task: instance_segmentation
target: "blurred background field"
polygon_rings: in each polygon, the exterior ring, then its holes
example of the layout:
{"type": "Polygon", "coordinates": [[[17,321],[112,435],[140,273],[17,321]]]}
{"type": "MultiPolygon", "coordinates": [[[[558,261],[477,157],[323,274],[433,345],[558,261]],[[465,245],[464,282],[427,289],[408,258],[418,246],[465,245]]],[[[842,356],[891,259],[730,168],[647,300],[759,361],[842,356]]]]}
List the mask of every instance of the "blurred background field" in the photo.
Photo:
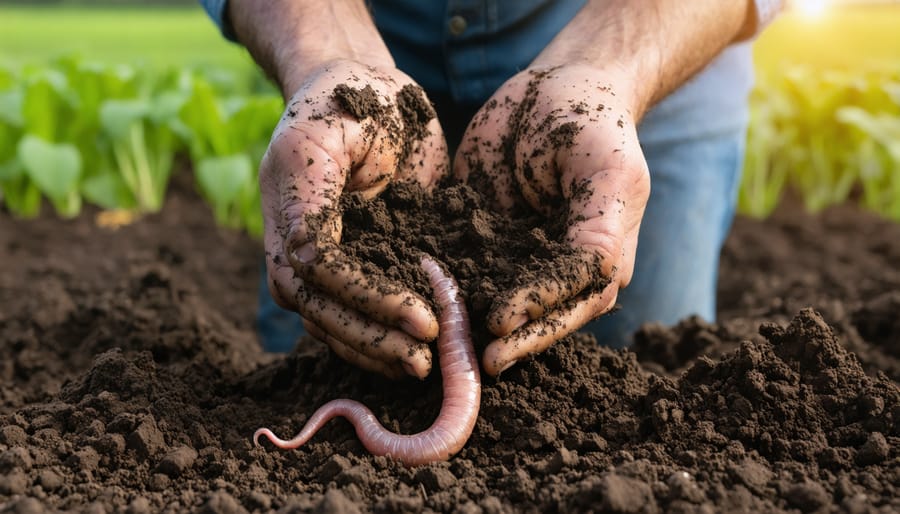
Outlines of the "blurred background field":
{"type": "Polygon", "coordinates": [[[820,71],[833,70],[853,73],[866,70],[882,70],[886,67],[900,68],[900,1],[885,1],[800,0],[796,2],[771,25],[755,44],[755,62],[758,75],[764,77],[784,72],[786,68],[801,64],[820,71]]]}
{"type": "MultiPolygon", "coordinates": [[[[174,155],[184,154],[191,160],[201,189],[223,223],[259,232],[255,192],[255,163],[280,112],[280,100],[241,48],[224,41],[198,5],[191,0],[144,2],[124,0],[88,0],[11,2],[0,0],[0,185],[7,207],[22,215],[33,215],[43,195],[64,215],[76,214],[83,200],[109,208],[143,211],[158,209],[159,201],[150,199],[164,192],[174,155]],[[51,165],[69,171],[65,182],[41,175],[38,167],[51,165]],[[75,127],[38,118],[76,119],[75,127]],[[35,159],[37,154],[52,155],[55,160],[35,159]]],[[[850,199],[900,221],[900,1],[796,0],[756,43],[755,59],[759,83],[752,97],[752,119],[740,205],[742,213],[765,217],[787,190],[794,191],[812,211],[850,199]]]]}
{"type": "Polygon", "coordinates": [[[0,58],[8,63],[17,64],[43,62],[60,55],[78,54],[106,63],[139,65],[174,66],[200,65],[250,69],[252,62],[239,46],[226,44],[201,8],[194,2],[187,1],[177,5],[85,5],[61,4],[36,5],[32,3],[0,4],[0,58]]]}

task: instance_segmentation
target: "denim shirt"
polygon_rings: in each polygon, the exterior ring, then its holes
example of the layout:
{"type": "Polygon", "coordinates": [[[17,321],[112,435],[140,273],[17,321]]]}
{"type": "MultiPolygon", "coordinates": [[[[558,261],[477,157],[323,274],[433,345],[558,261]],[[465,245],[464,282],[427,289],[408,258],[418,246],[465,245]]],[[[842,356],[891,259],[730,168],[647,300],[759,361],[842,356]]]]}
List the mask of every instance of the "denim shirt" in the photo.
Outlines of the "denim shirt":
{"type": "MultiPolygon", "coordinates": [[[[425,0],[372,0],[370,4],[374,21],[400,69],[410,75],[433,97],[445,97],[460,105],[476,108],[484,102],[511,76],[524,69],[581,9],[586,0],[425,0]]],[[[730,46],[703,70],[647,113],[639,128],[641,142],[659,142],[702,136],[745,127],[748,119],[747,98],[753,82],[751,51],[749,42],[730,46]]],[[[200,0],[227,37],[233,40],[233,32],[221,22],[227,0],[200,0]]],[[[781,2],[777,0],[757,0],[757,12],[763,23],[769,15],[764,11],[781,2]]]]}

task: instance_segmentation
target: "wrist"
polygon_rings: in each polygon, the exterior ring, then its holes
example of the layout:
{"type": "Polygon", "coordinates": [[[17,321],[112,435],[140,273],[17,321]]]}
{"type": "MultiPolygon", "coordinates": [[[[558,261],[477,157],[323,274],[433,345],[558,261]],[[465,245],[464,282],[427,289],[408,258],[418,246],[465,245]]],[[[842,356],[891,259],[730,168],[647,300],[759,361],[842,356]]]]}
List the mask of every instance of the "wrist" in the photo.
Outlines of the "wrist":
{"type": "Polygon", "coordinates": [[[318,75],[337,65],[345,63],[374,68],[395,68],[395,63],[389,55],[385,58],[377,56],[362,56],[346,57],[347,53],[337,53],[333,54],[323,54],[315,57],[307,56],[303,59],[295,59],[287,58],[280,60],[281,64],[276,64],[273,73],[273,78],[280,89],[286,102],[291,98],[308,82],[318,75]]]}
{"type": "Polygon", "coordinates": [[[627,94],[637,121],[654,104],[708,64],[717,54],[740,35],[754,11],[752,0],[729,2],[707,0],[685,3],[679,0],[599,0],[589,2],[535,60],[535,64],[551,66],[575,62],[584,63],[618,76],[621,84],[615,94],[627,94]]]}
{"type": "Polygon", "coordinates": [[[597,65],[585,59],[558,60],[541,54],[528,69],[534,71],[543,71],[553,69],[560,70],[564,69],[575,76],[584,79],[612,97],[610,100],[624,110],[635,124],[639,123],[643,116],[649,108],[653,91],[652,80],[640,80],[641,72],[623,63],[613,62],[608,62],[601,65],[597,65]]]}
{"type": "MultiPolygon", "coordinates": [[[[658,92],[662,87],[660,73],[663,55],[653,38],[644,33],[645,28],[654,24],[645,18],[650,15],[643,14],[642,25],[638,26],[628,17],[613,20],[598,29],[595,21],[600,14],[596,13],[590,15],[583,10],[538,56],[531,65],[544,67],[565,66],[582,66],[592,70],[588,72],[610,88],[617,97],[630,111],[638,122],[655,100],[658,92]]],[[[590,4],[585,11],[592,9],[590,4]]]]}
{"type": "Polygon", "coordinates": [[[256,61],[277,83],[286,99],[295,93],[309,77],[328,63],[340,60],[349,60],[370,66],[394,66],[394,62],[362,0],[309,0],[302,2],[290,0],[229,0],[227,14],[238,40],[246,47],[256,61]]]}

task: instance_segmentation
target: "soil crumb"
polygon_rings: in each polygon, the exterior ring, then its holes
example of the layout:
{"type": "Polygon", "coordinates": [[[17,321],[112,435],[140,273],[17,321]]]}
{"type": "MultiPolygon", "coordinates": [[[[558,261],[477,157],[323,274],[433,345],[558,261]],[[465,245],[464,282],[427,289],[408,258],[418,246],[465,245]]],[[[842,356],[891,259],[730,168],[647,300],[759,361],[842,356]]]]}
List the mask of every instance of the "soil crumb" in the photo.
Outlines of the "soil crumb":
{"type": "MultiPolygon", "coordinates": [[[[291,354],[276,359],[259,351],[253,332],[253,311],[262,249],[256,241],[218,229],[187,181],[181,180],[163,212],[112,232],[94,225],[92,213],[68,222],[49,217],[19,222],[0,212],[0,364],[0,511],[7,512],[754,512],[897,512],[900,508],[900,390],[896,381],[896,335],[888,313],[900,284],[900,227],[852,210],[812,217],[785,210],[766,223],[739,219],[723,256],[720,323],[686,320],[676,327],[645,326],[633,351],[612,351],[583,335],[575,335],[485,383],[480,417],[468,445],[450,461],[409,469],[366,453],[349,423],[332,421],[304,448],[287,452],[253,447],[249,436],[262,424],[288,435],[299,428],[312,411],[333,398],[350,397],[366,403],[389,429],[410,434],[430,426],[440,406],[440,378],[392,382],[347,365],[314,340],[301,340],[291,354]]],[[[535,224],[508,228],[465,187],[451,187],[434,201],[405,188],[393,189],[376,202],[347,199],[344,215],[374,229],[347,234],[348,247],[376,263],[392,278],[405,276],[409,254],[420,251],[446,256],[441,241],[458,241],[474,252],[446,263],[465,285],[473,310],[484,313],[496,291],[507,288],[524,263],[555,256],[556,229],[535,224]],[[411,227],[401,212],[415,205],[436,220],[454,211],[459,219],[441,226],[447,237],[420,228],[409,241],[390,237],[411,227]],[[474,253],[492,239],[510,247],[505,253],[474,253]]]]}

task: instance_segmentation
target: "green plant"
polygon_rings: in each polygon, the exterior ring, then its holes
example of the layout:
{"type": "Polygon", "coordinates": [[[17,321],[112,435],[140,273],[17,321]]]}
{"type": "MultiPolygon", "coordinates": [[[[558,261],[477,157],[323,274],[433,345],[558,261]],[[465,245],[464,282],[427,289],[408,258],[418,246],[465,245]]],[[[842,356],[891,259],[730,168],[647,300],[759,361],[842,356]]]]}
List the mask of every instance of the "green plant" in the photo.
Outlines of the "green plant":
{"type": "Polygon", "coordinates": [[[862,201],[867,208],[883,213],[894,219],[900,220],[900,116],[884,113],[872,113],[857,107],[844,107],[836,113],[837,121],[850,127],[855,133],[856,151],[851,165],[858,170],[860,181],[862,185],[862,201]]]}
{"type": "Polygon", "coordinates": [[[67,143],[49,143],[34,135],[27,135],[18,142],[17,156],[27,176],[42,194],[48,197],[56,210],[62,217],[74,217],[81,211],[81,197],[78,191],[78,184],[82,171],[82,163],[80,154],[75,146],[67,143]]]}
{"type": "Polygon", "coordinates": [[[108,142],[116,172],[99,174],[85,184],[85,193],[93,202],[108,208],[116,207],[123,208],[133,207],[142,212],[156,212],[162,208],[166,189],[171,174],[175,153],[178,148],[178,126],[176,122],[178,99],[163,96],[156,99],[108,100],[101,104],[99,114],[103,134],[108,142]]]}
{"type": "Polygon", "coordinates": [[[191,96],[181,109],[181,119],[190,133],[188,137],[191,159],[194,165],[200,191],[211,205],[218,222],[226,226],[244,229],[256,236],[262,235],[262,221],[256,167],[266,148],[272,131],[282,111],[282,101],[274,96],[238,96],[222,100],[217,97],[211,84],[199,78],[194,83],[191,96]]]}
{"type": "MultiPolygon", "coordinates": [[[[41,195],[39,189],[27,176],[18,157],[18,142],[21,137],[24,123],[22,113],[23,95],[21,89],[9,89],[0,93],[0,192],[2,200],[15,215],[26,217],[36,215],[40,208],[41,195]]],[[[0,75],[0,85],[11,88],[13,84],[13,77],[11,71],[0,75]]]]}
{"type": "Polygon", "coordinates": [[[256,169],[282,109],[281,101],[274,93],[248,94],[248,87],[260,88],[234,71],[208,68],[201,71],[175,68],[149,70],[89,63],[77,58],[65,57],[44,64],[0,69],[0,199],[9,210],[20,217],[34,216],[39,212],[42,197],[47,198],[61,216],[77,216],[83,201],[108,209],[124,209],[139,212],[153,212],[161,209],[176,154],[187,150],[201,192],[211,205],[219,223],[261,235],[262,227],[256,169]]]}
{"type": "Polygon", "coordinates": [[[797,193],[811,212],[843,202],[860,190],[863,206],[900,221],[900,160],[898,125],[900,121],[900,82],[897,71],[879,70],[863,73],[814,73],[804,68],[796,68],[775,79],[760,83],[751,98],[751,120],[743,179],[739,199],[739,212],[761,217],[772,211],[785,188],[790,187],[797,193]]]}

